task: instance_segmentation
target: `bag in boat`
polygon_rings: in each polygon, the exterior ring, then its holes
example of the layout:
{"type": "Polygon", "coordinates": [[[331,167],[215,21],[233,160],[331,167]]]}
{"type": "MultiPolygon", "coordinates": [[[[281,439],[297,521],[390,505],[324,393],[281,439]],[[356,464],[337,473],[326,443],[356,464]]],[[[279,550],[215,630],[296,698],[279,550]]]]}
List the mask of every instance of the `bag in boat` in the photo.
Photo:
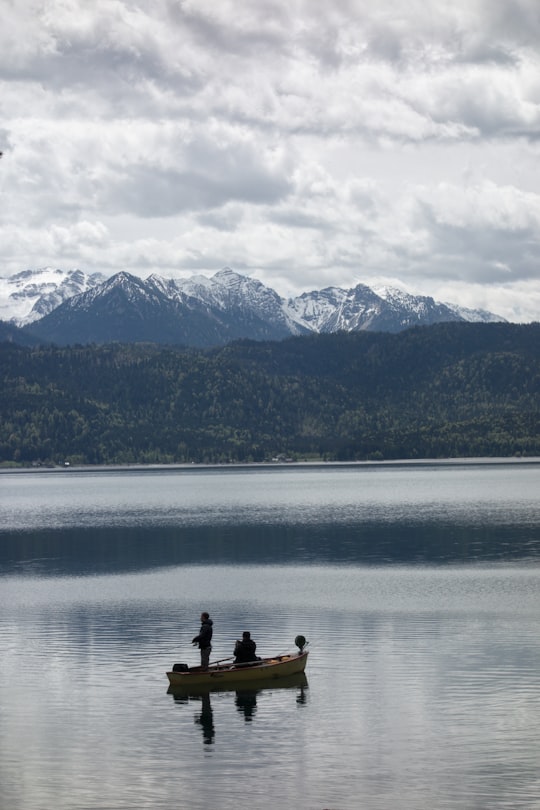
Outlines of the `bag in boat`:
{"type": "Polygon", "coordinates": [[[175,663],[173,666],[172,671],[175,672],[187,672],[189,668],[187,664],[183,663],[175,663]]]}

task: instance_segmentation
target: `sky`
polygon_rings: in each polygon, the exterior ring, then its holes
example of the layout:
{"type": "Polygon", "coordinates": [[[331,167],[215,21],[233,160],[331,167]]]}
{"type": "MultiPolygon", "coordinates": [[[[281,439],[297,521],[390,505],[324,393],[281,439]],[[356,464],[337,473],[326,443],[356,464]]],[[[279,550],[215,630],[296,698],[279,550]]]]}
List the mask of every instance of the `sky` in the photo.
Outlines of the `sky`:
{"type": "Polygon", "coordinates": [[[226,266],[258,279],[285,296],[330,286],[389,285],[469,307],[485,308],[517,323],[540,319],[540,11],[538,0],[231,0],[3,0],[0,47],[0,276],[46,266],[111,274],[124,270],[145,278],[154,272],[169,279],[212,274],[226,266]]]}

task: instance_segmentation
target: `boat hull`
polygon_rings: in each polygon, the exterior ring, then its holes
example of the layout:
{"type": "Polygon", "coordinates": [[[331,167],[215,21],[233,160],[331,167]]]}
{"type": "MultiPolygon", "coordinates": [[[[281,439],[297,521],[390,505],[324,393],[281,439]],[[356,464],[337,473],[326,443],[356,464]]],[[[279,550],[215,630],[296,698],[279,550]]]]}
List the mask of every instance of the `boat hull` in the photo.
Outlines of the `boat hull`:
{"type": "Polygon", "coordinates": [[[278,678],[263,678],[250,682],[232,683],[215,681],[209,684],[195,685],[187,684],[175,685],[169,684],[167,694],[173,695],[177,699],[198,698],[217,693],[235,692],[239,695],[256,695],[265,690],[272,690],[303,689],[308,688],[308,682],[305,672],[278,678]]]}
{"type": "Polygon", "coordinates": [[[199,668],[192,668],[185,672],[167,671],[170,686],[187,688],[194,686],[231,685],[231,686],[255,683],[259,681],[274,681],[304,672],[307,663],[308,651],[297,654],[283,655],[272,658],[266,658],[252,665],[211,665],[208,670],[204,671],[199,668]]]}

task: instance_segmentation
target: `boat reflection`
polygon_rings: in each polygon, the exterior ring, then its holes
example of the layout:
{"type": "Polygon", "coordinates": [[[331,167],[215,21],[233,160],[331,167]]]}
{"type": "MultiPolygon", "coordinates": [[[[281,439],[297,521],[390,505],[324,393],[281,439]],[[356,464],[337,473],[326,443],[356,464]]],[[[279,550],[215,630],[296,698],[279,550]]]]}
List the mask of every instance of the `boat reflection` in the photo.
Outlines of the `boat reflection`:
{"type": "Polygon", "coordinates": [[[263,691],[268,692],[276,690],[291,690],[295,692],[297,705],[300,706],[306,703],[306,691],[308,683],[305,673],[300,673],[281,679],[266,679],[257,682],[255,688],[245,689],[245,685],[239,686],[218,684],[210,686],[193,686],[186,688],[169,686],[167,693],[173,696],[175,703],[182,705],[187,705],[200,702],[200,710],[195,714],[194,722],[201,727],[204,745],[212,745],[215,738],[215,728],[211,697],[211,693],[234,693],[235,706],[246,722],[253,722],[257,711],[257,699],[263,691]]]}

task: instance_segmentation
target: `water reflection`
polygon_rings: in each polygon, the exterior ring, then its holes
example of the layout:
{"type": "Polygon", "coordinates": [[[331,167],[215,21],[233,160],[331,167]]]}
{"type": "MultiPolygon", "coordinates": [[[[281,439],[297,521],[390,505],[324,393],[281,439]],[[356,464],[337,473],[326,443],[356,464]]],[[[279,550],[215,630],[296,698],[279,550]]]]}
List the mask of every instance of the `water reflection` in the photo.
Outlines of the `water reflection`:
{"type": "Polygon", "coordinates": [[[0,806],[17,810],[58,810],[148,807],[164,810],[179,806],[207,810],[219,799],[220,810],[237,810],[239,780],[256,810],[324,808],[385,810],[429,808],[520,810],[537,806],[540,644],[538,633],[540,569],[515,566],[429,568],[329,566],[267,566],[249,569],[229,565],[195,570],[185,566],[144,575],[44,580],[13,579],[1,581],[0,642],[3,657],[0,669],[0,806]],[[247,616],[263,652],[278,649],[301,630],[313,642],[307,681],[288,689],[280,680],[246,694],[245,688],[166,693],[169,662],[191,648],[193,620],[201,611],[201,581],[208,593],[215,594],[216,658],[225,657],[247,616]]]}
{"type": "Polygon", "coordinates": [[[213,713],[209,694],[201,696],[201,702],[202,702],[200,715],[195,718],[195,723],[200,725],[203,733],[203,739],[205,744],[212,744],[215,736],[215,731],[213,719],[213,713]]]}
{"type": "Polygon", "coordinates": [[[272,690],[290,690],[294,692],[296,705],[300,707],[306,704],[308,683],[305,673],[300,674],[278,680],[272,679],[258,681],[256,688],[242,688],[232,689],[225,686],[205,687],[193,687],[187,688],[169,686],[167,693],[171,695],[176,705],[182,707],[200,703],[194,718],[194,723],[201,728],[204,746],[214,745],[216,732],[211,696],[214,693],[227,693],[232,700],[234,695],[234,704],[237,711],[247,723],[253,722],[257,713],[258,699],[263,692],[270,696],[272,690]]]}
{"type": "Polygon", "coordinates": [[[236,697],[235,704],[239,712],[243,715],[246,722],[252,721],[257,709],[257,690],[242,690],[236,692],[236,697]]]}
{"type": "Polygon", "coordinates": [[[340,524],[321,522],[317,525],[268,525],[248,524],[231,527],[208,525],[193,527],[153,527],[35,530],[18,533],[0,533],[0,575],[20,575],[36,577],[71,576],[134,572],[173,566],[200,564],[279,564],[324,562],[336,564],[353,563],[366,565],[423,563],[434,564],[536,559],[540,554],[540,534],[537,526],[520,524],[479,526],[475,523],[447,524],[436,516],[433,521],[389,524],[369,521],[340,524]]]}
{"type": "Polygon", "coordinates": [[[0,806],[17,810],[58,810],[148,807],[166,810],[180,805],[205,810],[219,801],[220,810],[237,810],[239,779],[257,810],[292,807],[386,810],[428,808],[523,810],[538,806],[540,519],[538,500],[540,466],[450,469],[433,465],[424,469],[206,475],[0,476],[0,806]],[[184,693],[166,688],[168,663],[188,651],[199,662],[191,643],[202,600],[216,620],[215,658],[230,656],[235,639],[249,621],[263,656],[302,632],[314,643],[308,679],[291,687],[283,682],[184,693]]]}
{"type": "Polygon", "coordinates": [[[540,515],[537,496],[540,477],[540,464],[432,465],[399,465],[393,467],[324,468],[282,470],[110,473],[80,473],[73,476],[29,474],[0,476],[0,574],[42,577],[134,572],[159,567],[198,564],[337,563],[378,564],[445,563],[539,559],[540,553],[540,515]]]}

